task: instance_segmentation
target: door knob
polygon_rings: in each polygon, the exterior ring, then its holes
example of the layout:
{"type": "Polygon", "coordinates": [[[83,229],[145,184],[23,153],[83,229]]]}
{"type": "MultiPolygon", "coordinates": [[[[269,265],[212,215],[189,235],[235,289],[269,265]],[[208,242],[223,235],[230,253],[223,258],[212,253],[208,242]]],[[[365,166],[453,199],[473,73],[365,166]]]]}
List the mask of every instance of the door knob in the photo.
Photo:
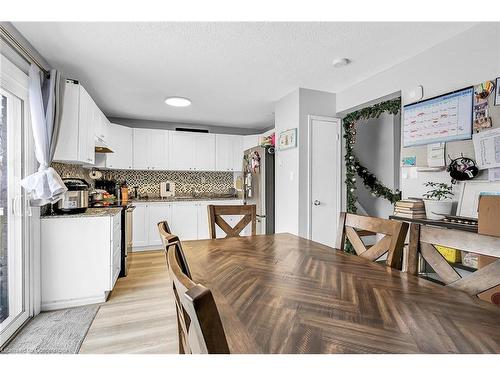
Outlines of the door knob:
{"type": "Polygon", "coordinates": [[[318,200],[314,200],[313,204],[316,206],[319,206],[320,205],[320,201],[318,200]]]}

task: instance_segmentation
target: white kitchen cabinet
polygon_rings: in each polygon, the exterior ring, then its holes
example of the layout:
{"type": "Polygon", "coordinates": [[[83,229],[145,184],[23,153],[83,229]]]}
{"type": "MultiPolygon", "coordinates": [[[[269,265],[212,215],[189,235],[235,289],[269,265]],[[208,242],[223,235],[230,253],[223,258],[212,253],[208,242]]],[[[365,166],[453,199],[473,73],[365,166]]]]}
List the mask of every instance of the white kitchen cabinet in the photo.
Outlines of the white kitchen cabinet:
{"type": "Polygon", "coordinates": [[[147,224],[149,223],[148,216],[148,208],[147,204],[143,203],[135,203],[135,208],[133,211],[133,247],[139,247],[148,246],[149,230],[147,224]]]}
{"type": "Polygon", "coordinates": [[[170,165],[172,170],[199,171],[215,171],[215,134],[183,132],[171,132],[169,152],[170,165]]]}
{"type": "Polygon", "coordinates": [[[133,161],[134,169],[139,170],[165,170],[169,169],[168,151],[169,139],[169,131],[160,129],[143,129],[133,128],[133,161]]]}
{"type": "Polygon", "coordinates": [[[104,302],[108,294],[113,288],[120,272],[121,260],[121,213],[119,212],[112,216],[72,216],[48,217],[41,220],[41,309],[45,311],[104,302]]]}
{"type": "Polygon", "coordinates": [[[85,89],[81,85],[70,80],[66,81],[64,97],[64,105],[62,109],[60,130],[56,150],[54,156],[54,161],[69,163],[84,164],[94,164],[95,150],[95,128],[96,106],[92,99],[85,89]]]}
{"type": "Polygon", "coordinates": [[[109,130],[108,144],[113,151],[114,152],[105,154],[105,167],[112,169],[133,169],[133,129],[128,127],[110,123],[108,126],[109,130]]]}
{"type": "Polygon", "coordinates": [[[195,144],[194,140],[193,133],[187,132],[177,132],[175,131],[171,133],[170,140],[169,154],[170,166],[170,170],[181,170],[186,171],[193,170],[195,162],[195,144]]]}
{"type": "Polygon", "coordinates": [[[198,206],[197,202],[175,202],[172,206],[172,214],[170,224],[170,228],[173,234],[177,235],[181,241],[186,240],[196,240],[198,237],[198,206]]]}
{"type": "Polygon", "coordinates": [[[150,142],[149,169],[156,170],[165,170],[169,169],[169,155],[168,151],[169,143],[170,131],[158,129],[151,129],[150,132],[151,141],[150,142]]]}
{"type": "Polygon", "coordinates": [[[235,135],[217,134],[216,137],[216,171],[242,171],[243,155],[243,149],[242,136],[235,135]]]}
{"type": "MultiPolygon", "coordinates": [[[[157,223],[164,220],[168,222],[172,233],[178,236],[181,241],[201,239],[205,239],[209,238],[208,213],[207,208],[208,204],[223,205],[238,205],[242,204],[242,200],[215,200],[213,201],[192,201],[170,202],[135,202],[136,207],[133,213],[133,251],[141,251],[161,248],[162,243],[158,232],[157,223]]],[[[234,227],[242,216],[231,215],[224,217],[228,224],[234,227]]],[[[222,239],[226,235],[219,229],[217,229],[217,237],[222,239]]],[[[251,231],[248,225],[242,233],[242,235],[250,235],[251,231]]]]}
{"type": "Polygon", "coordinates": [[[148,246],[156,246],[161,247],[162,243],[159,233],[157,225],[160,222],[166,220],[169,224],[171,221],[171,215],[172,205],[164,202],[152,202],[147,204],[148,217],[146,221],[148,225],[148,246]]]}
{"type": "Polygon", "coordinates": [[[139,170],[147,170],[149,166],[150,158],[150,150],[151,144],[150,129],[143,129],[133,128],[133,165],[134,169],[139,170]]]}
{"type": "Polygon", "coordinates": [[[214,134],[199,134],[193,133],[195,145],[194,150],[194,161],[193,166],[194,170],[205,171],[215,171],[215,160],[216,140],[214,134]]]}
{"type": "Polygon", "coordinates": [[[110,122],[109,121],[101,110],[94,104],[94,115],[95,119],[94,124],[94,135],[105,143],[107,144],[109,139],[109,126],[110,122]]]}
{"type": "Polygon", "coordinates": [[[198,234],[197,239],[209,239],[209,234],[208,213],[207,206],[212,203],[208,202],[198,202],[198,234]]]}
{"type": "Polygon", "coordinates": [[[259,141],[260,135],[246,135],[244,136],[243,137],[243,144],[242,151],[244,151],[257,146],[259,145],[259,141]]]}
{"type": "Polygon", "coordinates": [[[167,202],[135,202],[134,205],[136,206],[133,212],[133,251],[147,250],[151,248],[160,249],[162,244],[157,227],[158,222],[166,220],[170,223],[171,221],[171,204],[167,202]]]}
{"type": "Polygon", "coordinates": [[[233,163],[233,171],[237,172],[241,172],[243,169],[243,140],[242,136],[233,136],[233,145],[232,149],[233,163]]]}

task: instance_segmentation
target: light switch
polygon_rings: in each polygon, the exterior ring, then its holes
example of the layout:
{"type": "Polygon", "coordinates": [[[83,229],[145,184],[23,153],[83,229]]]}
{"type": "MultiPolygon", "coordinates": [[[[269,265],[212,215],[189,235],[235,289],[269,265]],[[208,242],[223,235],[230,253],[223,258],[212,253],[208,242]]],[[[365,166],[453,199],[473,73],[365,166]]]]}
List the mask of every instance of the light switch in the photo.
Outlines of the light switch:
{"type": "Polygon", "coordinates": [[[292,170],[290,173],[290,178],[289,176],[291,182],[292,181],[294,180],[294,173],[292,170]]]}

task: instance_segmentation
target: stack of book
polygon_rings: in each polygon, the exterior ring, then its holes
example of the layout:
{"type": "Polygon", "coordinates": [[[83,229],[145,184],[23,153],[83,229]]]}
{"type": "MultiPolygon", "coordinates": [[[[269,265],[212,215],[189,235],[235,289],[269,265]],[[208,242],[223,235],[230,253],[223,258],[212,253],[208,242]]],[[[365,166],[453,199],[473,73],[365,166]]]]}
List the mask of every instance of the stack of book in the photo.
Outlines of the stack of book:
{"type": "Polygon", "coordinates": [[[424,204],[423,200],[419,199],[408,199],[404,200],[401,200],[395,203],[394,216],[402,217],[406,218],[415,219],[425,219],[426,217],[424,204]]]}

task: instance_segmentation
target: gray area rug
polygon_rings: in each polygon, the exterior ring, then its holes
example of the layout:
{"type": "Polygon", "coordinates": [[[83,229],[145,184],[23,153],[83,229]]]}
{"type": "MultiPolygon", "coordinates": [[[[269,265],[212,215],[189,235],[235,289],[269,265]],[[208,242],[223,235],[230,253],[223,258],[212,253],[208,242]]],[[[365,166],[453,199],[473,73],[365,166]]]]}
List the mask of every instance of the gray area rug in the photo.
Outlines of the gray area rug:
{"type": "Polygon", "coordinates": [[[90,326],[100,306],[98,305],[91,305],[73,308],[41,313],[30,321],[7,346],[2,353],[65,354],[77,354],[90,326]]]}

